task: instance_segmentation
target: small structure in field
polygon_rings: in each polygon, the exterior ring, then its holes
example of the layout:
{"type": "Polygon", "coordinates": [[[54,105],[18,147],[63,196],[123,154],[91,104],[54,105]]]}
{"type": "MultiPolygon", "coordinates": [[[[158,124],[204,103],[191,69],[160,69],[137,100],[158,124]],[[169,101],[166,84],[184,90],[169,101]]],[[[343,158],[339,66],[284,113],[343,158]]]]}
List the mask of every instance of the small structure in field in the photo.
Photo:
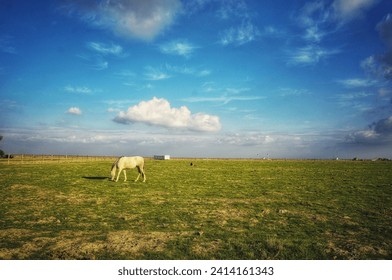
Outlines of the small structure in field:
{"type": "Polygon", "coordinates": [[[154,155],[154,159],[157,160],[170,160],[170,155],[154,155]]]}

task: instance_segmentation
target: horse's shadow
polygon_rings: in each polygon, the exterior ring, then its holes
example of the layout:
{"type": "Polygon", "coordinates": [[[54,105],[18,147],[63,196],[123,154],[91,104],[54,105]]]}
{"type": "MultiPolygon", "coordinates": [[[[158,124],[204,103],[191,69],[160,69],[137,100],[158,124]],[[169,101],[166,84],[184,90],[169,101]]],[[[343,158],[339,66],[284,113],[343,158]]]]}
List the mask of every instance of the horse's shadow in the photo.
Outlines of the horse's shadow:
{"type": "Polygon", "coordinates": [[[91,180],[102,180],[109,179],[109,177],[99,176],[84,176],[81,178],[91,180]]]}

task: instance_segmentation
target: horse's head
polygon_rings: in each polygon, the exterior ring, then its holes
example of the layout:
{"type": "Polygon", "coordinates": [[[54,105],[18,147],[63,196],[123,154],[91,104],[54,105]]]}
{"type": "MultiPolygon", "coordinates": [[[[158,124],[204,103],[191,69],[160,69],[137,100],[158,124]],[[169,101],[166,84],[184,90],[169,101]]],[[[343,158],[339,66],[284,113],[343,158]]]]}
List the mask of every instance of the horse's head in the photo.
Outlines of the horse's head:
{"type": "Polygon", "coordinates": [[[111,180],[114,181],[116,173],[116,168],[117,170],[116,165],[116,164],[115,162],[112,166],[111,171],[111,180]]]}

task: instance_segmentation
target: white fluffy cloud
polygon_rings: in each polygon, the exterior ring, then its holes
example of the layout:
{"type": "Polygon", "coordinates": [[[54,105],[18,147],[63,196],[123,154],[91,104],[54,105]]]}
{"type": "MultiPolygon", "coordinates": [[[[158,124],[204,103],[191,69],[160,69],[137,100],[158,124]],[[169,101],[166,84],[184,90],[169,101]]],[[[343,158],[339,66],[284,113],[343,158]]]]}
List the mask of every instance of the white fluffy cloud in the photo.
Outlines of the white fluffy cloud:
{"type": "Polygon", "coordinates": [[[170,103],[166,99],[153,97],[155,98],[148,101],[143,101],[136,105],[128,108],[126,112],[122,111],[115,117],[114,121],[120,123],[126,124],[131,123],[140,123],[174,129],[182,129],[194,131],[199,131],[212,132],[219,131],[221,127],[219,117],[202,113],[197,113],[193,114],[186,106],[182,106],[179,108],[172,108],[170,103]]]}
{"type": "Polygon", "coordinates": [[[66,112],[66,113],[74,115],[81,115],[82,113],[81,109],[77,107],[73,107],[69,108],[66,112]]]}
{"type": "Polygon", "coordinates": [[[64,0],[65,4],[63,8],[69,13],[78,15],[84,21],[94,26],[111,30],[120,36],[131,37],[148,41],[152,40],[169,26],[171,25],[175,17],[181,9],[181,2],[178,0],[168,0],[164,1],[158,0],[127,0],[105,1],[87,0],[83,1],[71,0],[64,0]]]}

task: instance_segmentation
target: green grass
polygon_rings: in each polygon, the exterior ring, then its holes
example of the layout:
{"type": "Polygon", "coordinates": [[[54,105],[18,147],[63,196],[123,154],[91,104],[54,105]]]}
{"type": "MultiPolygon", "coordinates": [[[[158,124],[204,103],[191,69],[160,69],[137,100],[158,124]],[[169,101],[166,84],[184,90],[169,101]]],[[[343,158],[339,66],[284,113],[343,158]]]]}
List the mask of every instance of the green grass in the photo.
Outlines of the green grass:
{"type": "Polygon", "coordinates": [[[137,170],[128,171],[128,182],[119,181],[115,183],[108,180],[112,161],[24,164],[20,165],[0,163],[0,259],[392,259],[392,162],[316,161],[199,160],[146,161],[147,183],[133,182],[137,174],[137,170]]]}

